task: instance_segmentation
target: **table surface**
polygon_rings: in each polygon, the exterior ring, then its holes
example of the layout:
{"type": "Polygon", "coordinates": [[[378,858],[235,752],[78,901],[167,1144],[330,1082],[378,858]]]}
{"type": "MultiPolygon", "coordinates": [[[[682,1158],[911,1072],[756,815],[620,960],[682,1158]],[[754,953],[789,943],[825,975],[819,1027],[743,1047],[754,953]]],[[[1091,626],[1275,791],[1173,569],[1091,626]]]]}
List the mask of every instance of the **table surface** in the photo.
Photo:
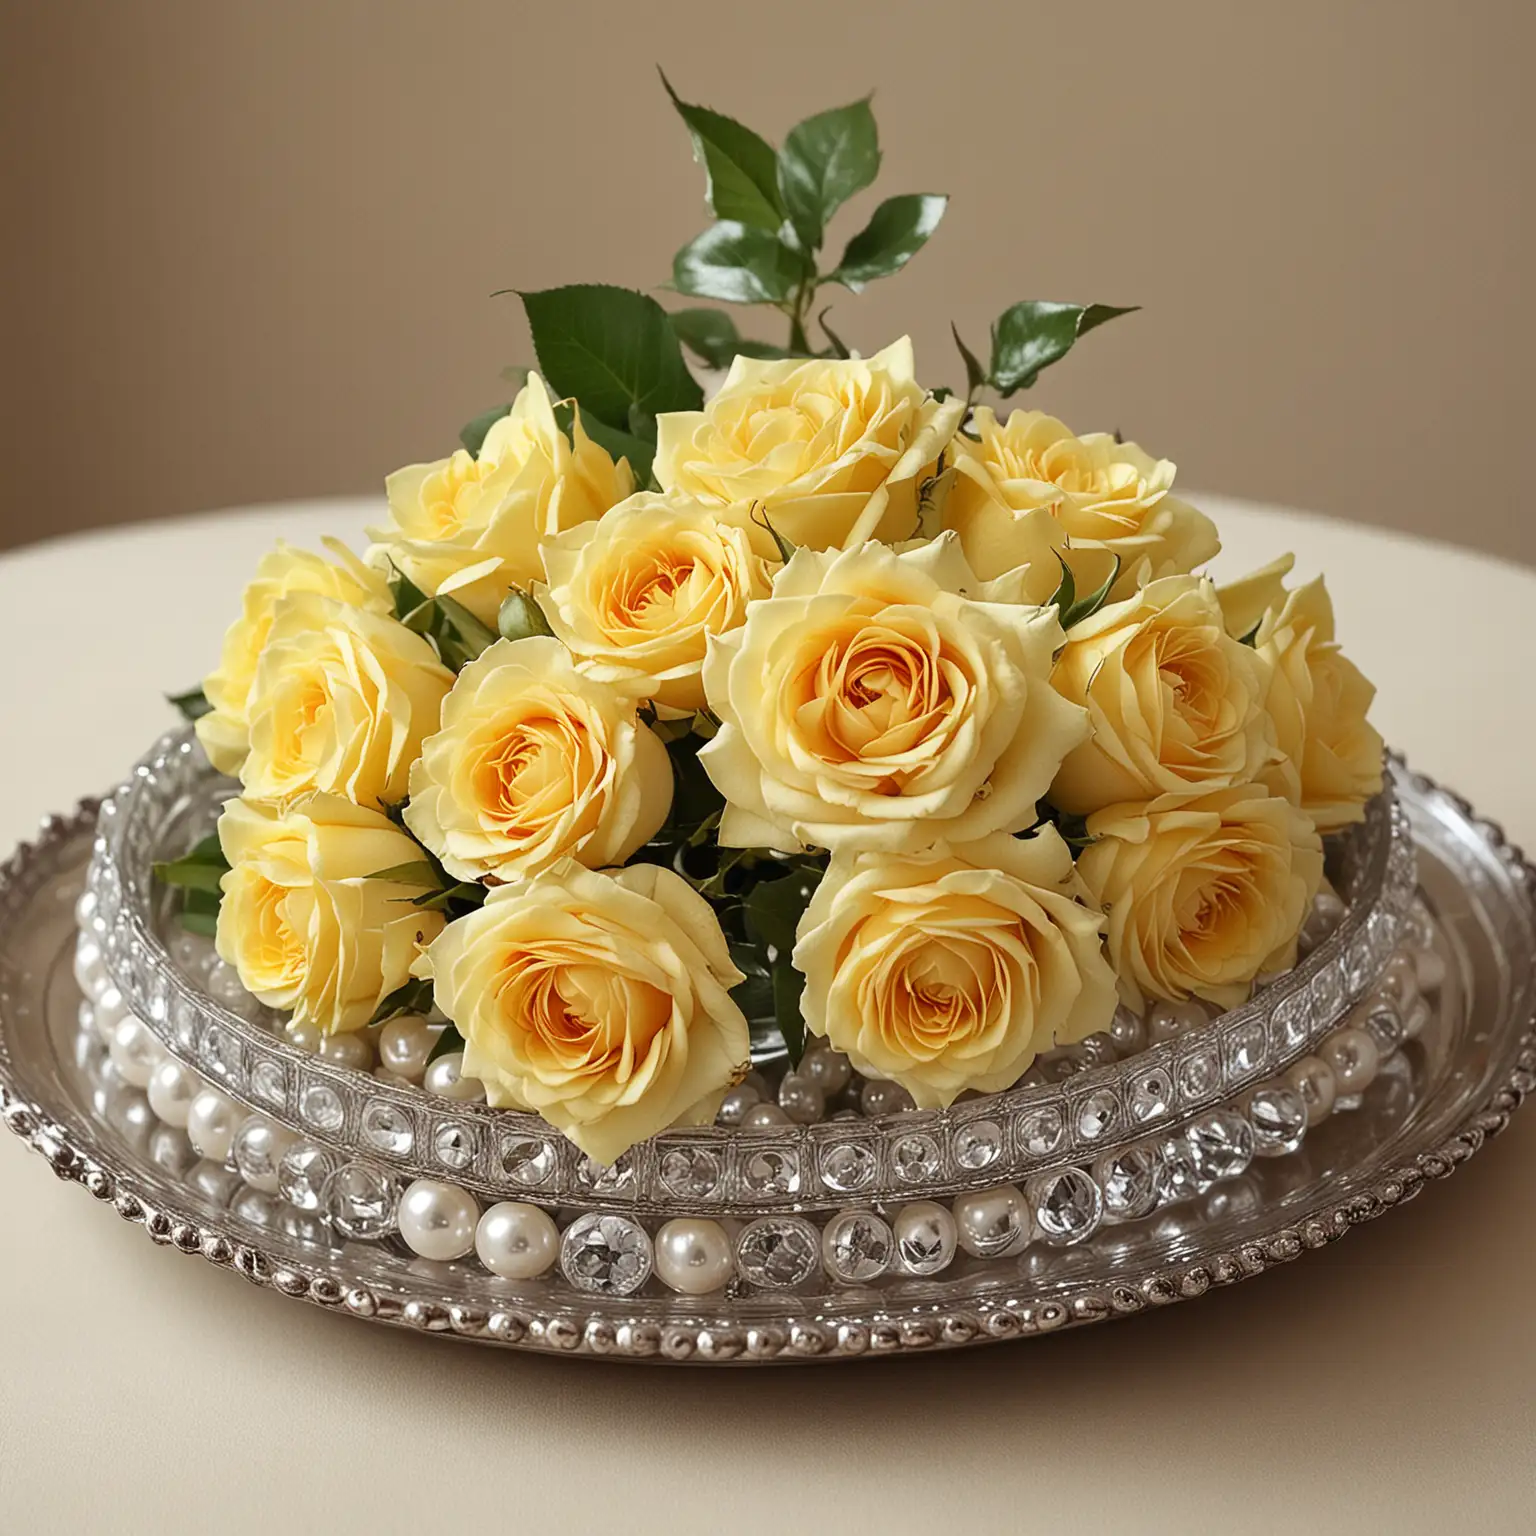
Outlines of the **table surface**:
{"type": "MultiPolygon", "coordinates": [[[[476,1519],[516,1531],[938,1530],[961,1514],[966,1529],[1189,1530],[1239,1522],[1247,1530],[1531,1529],[1536,1522],[1536,1201],[1536,1107],[1450,1181],[1428,1187],[1412,1206],[1276,1273],[1128,1323],[955,1355],[740,1373],[611,1365],[468,1348],[325,1314],[153,1245],[6,1138],[0,1139],[0,1191],[7,1239],[0,1267],[0,1525],[10,1531],[356,1529],[465,1530],[476,1519]]],[[[311,545],[322,532],[354,535],[377,509],[358,498],[241,510],[45,544],[0,558],[0,706],[6,740],[0,845],[28,836],[40,816],[112,784],[171,719],[161,698],[206,670],[254,562],[276,537],[311,545]]],[[[1216,569],[1230,576],[1292,548],[1303,572],[1327,571],[1347,648],[1380,687],[1375,720],[1413,764],[1461,790],[1526,848],[1536,847],[1533,783],[1536,573],[1466,552],[1287,511],[1204,497],[1228,545],[1216,569]]]]}

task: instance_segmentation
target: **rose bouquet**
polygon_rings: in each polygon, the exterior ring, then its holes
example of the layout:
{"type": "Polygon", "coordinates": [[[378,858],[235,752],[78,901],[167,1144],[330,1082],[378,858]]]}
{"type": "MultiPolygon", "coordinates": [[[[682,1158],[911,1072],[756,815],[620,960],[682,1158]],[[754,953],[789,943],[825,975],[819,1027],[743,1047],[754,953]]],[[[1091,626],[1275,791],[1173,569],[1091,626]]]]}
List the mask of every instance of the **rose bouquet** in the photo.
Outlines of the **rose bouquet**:
{"type": "Polygon", "coordinates": [[[214,767],[240,780],[213,838],[159,871],[247,989],[314,1048],[390,1034],[379,1070],[419,1079],[430,1054],[452,1061],[440,1089],[537,1113],[603,1164],[665,1127],[711,1121],[757,1055],[828,1053],[923,1108],[1015,1084],[1044,1052],[1108,1030],[1118,1010],[1208,1018],[1291,964],[1324,880],[1323,838],[1357,820],[1382,781],[1382,741],[1365,719],[1373,689],[1339,651],[1323,582],[1286,588],[1289,558],[1224,589],[1199,572],[1220,546],[1212,521],[1173,493],[1174,466],[1109,433],[1078,435],[1042,411],[996,411],[1118,308],[1028,301],[999,315],[985,364],[957,336],[964,387],[924,388],[906,338],[862,358],[841,344],[816,296],[894,275],[938,227],[945,198],[907,194],[883,200],[829,270],[818,260],[829,219],[874,179],[881,157],[867,101],[809,118],[776,150],[740,123],[672,96],[706,173],[714,223],[674,259],[676,294],[774,309],[788,321],[784,346],[743,338],[725,309],[673,308],[619,287],[577,286],[521,295],[538,361],[508,404],[470,423],[450,457],[396,471],[368,551],[275,549],[260,565],[214,671],[182,703],[214,767]],[[684,355],[724,379],[708,400],[684,355]]]}

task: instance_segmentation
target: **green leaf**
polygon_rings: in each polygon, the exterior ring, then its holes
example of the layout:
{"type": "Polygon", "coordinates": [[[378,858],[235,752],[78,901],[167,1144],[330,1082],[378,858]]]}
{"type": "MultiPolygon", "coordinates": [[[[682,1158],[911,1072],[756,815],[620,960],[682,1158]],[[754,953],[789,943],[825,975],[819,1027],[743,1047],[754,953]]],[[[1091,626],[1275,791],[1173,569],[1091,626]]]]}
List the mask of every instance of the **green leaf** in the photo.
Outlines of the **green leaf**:
{"type": "Polygon", "coordinates": [[[878,206],[867,225],[849,243],[837,268],[825,280],[841,284],[858,293],[871,281],[895,274],[921,249],[941,221],[948,201],[947,196],[931,194],[906,194],[887,199],[878,206]]]}
{"type": "Polygon", "coordinates": [[[732,989],[730,995],[749,1022],[776,1019],[776,1008],[772,972],[764,960],[760,949],[756,946],[734,941],[730,946],[731,959],[746,979],[732,989]]]}
{"type": "Polygon", "coordinates": [[[441,1056],[456,1052],[462,1052],[468,1043],[451,1020],[444,1027],[428,1055],[427,1064],[429,1065],[441,1056]]]}
{"type": "Polygon", "coordinates": [[[552,631],[542,610],[534,599],[527,593],[515,587],[503,601],[498,612],[498,628],[502,638],[513,641],[534,636],[550,636],[552,631]]]}
{"type": "Polygon", "coordinates": [[[433,1001],[433,984],[430,980],[413,978],[384,998],[369,1021],[370,1025],[377,1025],[401,1014],[425,1014],[430,1011],[433,1001]]]}
{"type": "Polygon", "coordinates": [[[688,308],[668,315],[672,329],[684,346],[709,368],[719,370],[727,369],[737,354],[741,339],[731,316],[720,310],[709,308],[688,308]]]}
{"type": "Polygon", "coordinates": [[[792,1066],[798,1067],[805,1048],[806,1032],[801,1003],[805,982],[804,976],[786,961],[775,964],[772,970],[772,981],[776,1020],[792,1066]]]}
{"type": "MultiPolygon", "coordinates": [[[[589,438],[608,453],[617,462],[620,458],[628,460],[639,484],[643,486],[649,479],[656,446],[654,431],[649,441],[601,421],[590,412],[580,414],[581,427],[589,438]]],[[[554,413],[557,424],[567,437],[574,440],[574,427],[578,412],[575,402],[561,401],[554,406],[554,413]]]]}
{"type": "Polygon", "coordinates": [[[662,81],[674,106],[688,128],[693,144],[695,159],[706,170],[708,203],[718,219],[733,220],[768,230],[777,230],[785,215],[777,183],[777,160],[772,145],[737,121],[709,109],[681,101],[662,72],[662,81]]]}
{"type": "Polygon", "coordinates": [[[185,890],[219,894],[221,878],[230,868],[214,833],[201,840],[186,854],[176,860],[153,863],[153,877],[163,884],[185,890]]]}
{"type": "Polygon", "coordinates": [[[165,696],[168,702],[180,712],[185,720],[193,721],[210,712],[214,708],[201,687],[199,686],[179,694],[169,694],[165,696]]]}
{"type": "Polygon", "coordinates": [[[952,322],[952,334],[963,361],[966,372],[967,397],[972,399],[987,382],[986,370],[961,338],[956,325],[952,322]]]}
{"type": "Polygon", "coordinates": [[[1085,598],[1075,601],[1070,597],[1061,612],[1061,623],[1064,630],[1068,630],[1099,611],[1106,603],[1121,570],[1121,558],[1117,552],[1113,557],[1111,570],[1107,578],[1097,590],[1085,598]]]}
{"type": "Polygon", "coordinates": [[[431,862],[423,859],[394,865],[366,876],[367,880],[387,881],[398,884],[417,885],[437,889],[440,884],[436,870],[431,862]]]}
{"type": "Polygon", "coordinates": [[[791,358],[801,358],[810,354],[769,343],[744,340],[740,344],[738,350],[739,355],[757,360],[781,360],[791,358]]]}
{"type": "Polygon", "coordinates": [[[796,929],[820,879],[820,870],[797,867],[784,877],[756,884],[745,900],[746,916],[749,928],[761,941],[773,947],[775,962],[782,960],[787,962],[795,944],[796,929]]]}
{"type": "Polygon", "coordinates": [[[188,909],[184,909],[179,918],[180,924],[185,930],[209,938],[215,937],[217,929],[217,914],[188,909]]]}
{"type": "Polygon", "coordinates": [[[425,895],[409,899],[411,905],[420,910],[449,912],[455,908],[475,909],[484,904],[486,888],[475,882],[459,882],[448,887],[434,890],[425,895]]]}
{"type": "Polygon", "coordinates": [[[814,251],[823,241],[825,225],[840,206],[875,180],[880,164],[878,133],[868,97],[847,106],[825,111],[803,121],[790,131],[778,156],[778,183],[782,204],[805,249],[814,251]]]}
{"type": "Polygon", "coordinates": [[[606,427],[626,432],[631,406],[637,405],[648,414],[699,409],[703,393],[688,371],[665,310],[650,296],[606,285],[575,285],[521,295],[542,374],[556,395],[579,400],[585,429],[598,441],[594,417],[606,427]]]}
{"type": "Polygon", "coordinates": [[[1042,369],[1063,358],[1079,338],[1112,318],[1134,312],[1138,306],[1120,307],[1101,305],[1080,306],[1043,301],[1024,301],[1005,311],[993,325],[990,382],[1004,396],[1033,385],[1042,369]]]}
{"type": "Polygon", "coordinates": [[[425,594],[391,561],[393,573],[388,582],[394,601],[396,619],[402,623],[410,615],[420,610],[428,601],[425,594]]]}
{"type": "Polygon", "coordinates": [[[745,304],[784,302],[810,272],[803,255],[792,250],[770,232],[735,221],[723,221],[712,226],[676,254],[673,267],[674,286],[685,295],[745,304]]]}
{"type": "Polygon", "coordinates": [[[513,408],[509,403],[489,410],[474,418],[460,430],[459,437],[463,446],[470,454],[478,456],[486,437],[496,422],[506,416],[513,408]]]}

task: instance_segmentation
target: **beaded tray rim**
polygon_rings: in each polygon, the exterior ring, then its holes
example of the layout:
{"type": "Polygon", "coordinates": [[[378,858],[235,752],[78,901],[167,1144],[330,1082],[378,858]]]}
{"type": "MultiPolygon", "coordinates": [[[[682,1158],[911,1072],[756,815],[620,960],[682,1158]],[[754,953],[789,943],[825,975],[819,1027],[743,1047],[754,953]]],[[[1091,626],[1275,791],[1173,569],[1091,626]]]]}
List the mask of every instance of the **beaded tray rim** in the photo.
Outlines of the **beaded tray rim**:
{"type": "MultiPolygon", "coordinates": [[[[1352,1229],[1411,1199],[1429,1179],[1446,1177],[1501,1131],[1536,1081],[1536,1013],[1501,1019],[1489,1090],[1428,1146],[1370,1176],[1369,1185],[1339,1201],[1324,1201],[1308,1212],[1212,1258],[1127,1274],[1116,1284],[1090,1284],[1034,1306],[1017,1308],[976,1298],[974,1306],[903,1318],[785,1319],[738,1328],[646,1320],[620,1321],[595,1308],[585,1319],[568,1306],[544,1313],[446,1305],[427,1288],[381,1291],[347,1283],[344,1263],[304,1264],[247,1240],[219,1223],[192,1219],[153,1193],[154,1175],[103,1151],[87,1127],[56,1121],[26,1096],[0,1011],[0,1119],[65,1180],[78,1183],[158,1242],[243,1274],[251,1282],[332,1310],[399,1326],[474,1340],[586,1356],[715,1362],[831,1359],[906,1352],[1039,1334],[1127,1315],[1200,1295],[1212,1287],[1253,1277],[1339,1239],[1352,1229]]],[[[1536,870],[1493,823],[1477,817],[1465,800],[1421,775],[1403,773],[1402,780],[1416,797],[1454,812],[1483,853],[1505,866],[1504,903],[1521,905],[1528,932],[1536,891],[1536,870]]],[[[88,799],[70,815],[47,817],[38,838],[22,845],[0,870],[0,891],[58,874],[61,852],[87,828],[99,802],[88,799]]],[[[0,963],[14,983],[19,970],[0,952],[0,963]]],[[[1529,971],[1533,955],[1508,956],[1529,971]]]]}

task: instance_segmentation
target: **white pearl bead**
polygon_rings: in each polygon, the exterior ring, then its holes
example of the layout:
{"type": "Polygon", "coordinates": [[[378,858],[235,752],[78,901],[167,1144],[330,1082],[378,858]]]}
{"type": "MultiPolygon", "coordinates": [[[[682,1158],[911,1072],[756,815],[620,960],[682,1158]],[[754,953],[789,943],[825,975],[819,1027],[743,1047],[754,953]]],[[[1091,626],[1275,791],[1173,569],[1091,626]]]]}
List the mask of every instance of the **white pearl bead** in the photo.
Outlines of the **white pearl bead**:
{"type": "Polygon", "coordinates": [[[728,1126],[740,1125],[745,1115],[761,1101],[761,1095],[755,1087],[746,1081],[728,1090],[722,1100],[717,1119],[720,1124],[728,1126]]]}
{"type": "Polygon", "coordinates": [[[1136,1054],[1145,1048],[1147,1041],[1146,1024],[1141,1016],[1122,1004],[1117,1006],[1107,1032],[1119,1055],[1124,1058],[1136,1054]]]}
{"type": "Polygon", "coordinates": [[[420,1016],[408,1015],[391,1019],[381,1029],[378,1041],[379,1064],[398,1076],[414,1080],[421,1078],[428,1064],[428,1058],[441,1032],[420,1016]]]}
{"type": "Polygon", "coordinates": [[[963,1195],[954,1202],[953,1212],[959,1245],[968,1253],[980,1257],[1017,1254],[1027,1245],[1031,1230],[1029,1211],[1022,1193],[1011,1184],[963,1195]]]}
{"type": "Polygon", "coordinates": [[[77,941],[73,965],[73,975],[83,994],[93,1001],[101,990],[107,985],[100,946],[92,939],[82,935],[77,941]]]}
{"type": "Polygon", "coordinates": [[[456,1186],[433,1180],[419,1179],[407,1188],[399,1204],[398,1221],[400,1235],[414,1253],[429,1260],[447,1262],[463,1258],[475,1247],[479,1208],[474,1196],[456,1186]]]}
{"type": "Polygon", "coordinates": [[[1332,1068],[1317,1055],[1303,1057],[1285,1073],[1285,1081],[1300,1094],[1307,1108],[1307,1122],[1309,1127],[1315,1126],[1327,1117],[1332,1110],[1337,1094],[1337,1084],[1332,1068]]]}
{"type": "Polygon", "coordinates": [[[1336,1090],[1339,1095],[1351,1095],[1363,1092],[1376,1079],[1380,1063],[1380,1051],[1374,1039],[1362,1029],[1351,1027],[1337,1031],[1322,1044],[1319,1054],[1332,1070],[1336,1081],[1336,1090]]]}
{"type": "Polygon", "coordinates": [[[279,1166],[285,1153],[297,1139],[293,1132],[258,1115],[249,1115],[238,1127],[232,1145],[232,1153],[242,1178],[253,1188],[267,1194],[276,1194],[279,1187],[279,1166]]]}
{"type": "Polygon", "coordinates": [[[532,1279],[547,1272],[557,1259],[559,1250],[559,1232],[553,1220],[540,1207],[520,1202],[501,1202],[489,1208],[480,1219],[476,1228],[474,1242],[476,1253],[486,1268],[500,1277],[516,1280],[532,1279]]]}
{"type": "Polygon", "coordinates": [[[98,900],[96,892],[85,888],[77,899],[74,908],[74,916],[77,927],[88,930],[92,927],[98,908],[98,900]]]}
{"type": "Polygon", "coordinates": [[[212,1088],[204,1088],[192,1100],[189,1106],[186,1127],[188,1138],[201,1156],[215,1163],[224,1163],[229,1157],[235,1133],[246,1116],[246,1111],[212,1088]]]}
{"type": "Polygon", "coordinates": [[[1425,992],[1434,991],[1443,984],[1446,972],[1445,962],[1438,950],[1431,948],[1425,948],[1415,951],[1414,958],[1419,988],[1425,992]]]}
{"type": "Polygon", "coordinates": [[[851,1080],[852,1069],[847,1057],[828,1046],[815,1046],[808,1050],[803,1057],[798,1070],[800,1075],[813,1081],[826,1096],[832,1096],[843,1090],[851,1080]]]}
{"type": "Polygon", "coordinates": [[[803,1124],[814,1124],[822,1118],[825,1110],[825,1097],[819,1085],[808,1077],[798,1073],[790,1073],[784,1078],[779,1086],[778,1103],[792,1121],[803,1124]]]}
{"type": "Polygon", "coordinates": [[[861,1105],[866,1116],[872,1118],[901,1112],[914,1107],[914,1101],[906,1089],[897,1083],[880,1080],[868,1080],[861,1091],[861,1105]]]}
{"type": "Polygon", "coordinates": [[[93,1001],[94,1021],[99,1038],[109,1046],[119,1024],[131,1016],[126,1001],[116,986],[109,984],[100,990],[93,1001]]]}
{"type": "Polygon", "coordinates": [[[1417,999],[1419,994],[1417,972],[1414,960],[1409,954],[1399,951],[1388,961],[1378,985],[1382,995],[1397,1007],[1400,1013],[1405,1013],[1417,999]]]}
{"type": "Polygon", "coordinates": [[[109,1055],[120,1076],[135,1088],[147,1088],[155,1067],[164,1058],[164,1052],[153,1035],[144,1024],[130,1014],[120,1022],[113,1031],[109,1045],[109,1055]]]}
{"type": "Polygon", "coordinates": [[[1146,1016],[1147,1039],[1153,1044],[1161,1043],[1187,1031],[1200,1027],[1209,1022],[1209,1017],[1203,1005],[1193,999],[1180,1003],[1161,1001],[1153,1003],[1146,1016]]]}
{"type": "Polygon", "coordinates": [[[779,1127],[791,1124],[790,1118],[779,1105],[772,1103],[760,1103],[747,1110],[740,1123],[747,1129],[779,1127]]]}
{"type": "Polygon", "coordinates": [[[687,1295],[704,1295],[721,1289],[730,1279],[734,1270],[734,1255],[730,1237],[717,1221],[699,1218],[678,1218],[664,1224],[654,1238],[654,1272],[672,1289],[687,1295]]]}
{"type": "Polygon", "coordinates": [[[324,1037],[320,1047],[321,1056],[342,1066],[361,1071],[370,1071],[373,1065],[373,1050],[369,1043],[362,1035],[355,1033],[343,1033],[324,1037]]]}
{"type": "Polygon", "coordinates": [[[464,1056],[462,1052],[449,1052],[439,1057],[428,1066],[423,1077],[423,1086],[427,1092],[449,1099],[468,1102],[483,1100],[485,1096],[484,1085],[477,1079],[463,1075],[464,1056]]]}
{"type": "Polygon", "coordinates": [[[173,1058],[165,1057],[154,1068],[147,1087],[147,1095],[152,1110],[164,1124],[177,1128],[187,1127],[191,1103],[203,1085],[197,1075],[173,1058]]]}
{"type": "Polygon", "coordinates": [[[291,1044],[301,1051],[312,1054],[318,1053],[322,1043],[321,1033],[317,1026],[307,1021],[290,1020],[285,1027],[286,1037],[291,1044]]]}

